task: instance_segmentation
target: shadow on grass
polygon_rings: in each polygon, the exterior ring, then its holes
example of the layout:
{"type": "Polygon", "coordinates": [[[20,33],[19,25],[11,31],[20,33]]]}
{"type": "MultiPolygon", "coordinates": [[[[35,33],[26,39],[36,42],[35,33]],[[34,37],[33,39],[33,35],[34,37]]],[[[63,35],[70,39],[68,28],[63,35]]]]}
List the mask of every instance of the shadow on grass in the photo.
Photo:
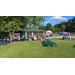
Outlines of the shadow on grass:
{"type": "Polygon", "coordinates": [[[42,46],[47,47],[49,46],[46,46],[44,42],[42,41],[41,40],[42,46]]]}
{"type": "Polygon", "coordinates": [[[72,46],[75,48],[75,45],[72,46]]]}
{"type": "Polygon", "coordinates": [[[65,40],[61,38],[59,39],[57,40],[65,40]]]}
{"type": "Polygon", "coordinates": [[[48,42],[49,46],[45,45],[46,44],[42,41],[41,40],[42,46],[47,47],[57,47],[54,45],[49,43],[48,42]]]}

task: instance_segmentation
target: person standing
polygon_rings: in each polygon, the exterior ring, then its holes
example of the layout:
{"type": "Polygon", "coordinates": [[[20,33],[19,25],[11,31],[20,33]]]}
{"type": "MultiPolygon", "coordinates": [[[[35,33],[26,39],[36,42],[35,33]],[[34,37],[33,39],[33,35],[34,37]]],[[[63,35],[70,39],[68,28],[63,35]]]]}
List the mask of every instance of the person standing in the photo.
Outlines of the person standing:
{"type": "Polygon", "coordinates": [[[71,41],[71,37],[70,35],[70,39],[71,41]]]}
{"type": "Polygon", "coordinates": [[[26,36],[24,34],[24,40],[26,40],[26,36]]]}
{"type": "Polygon", "coordinates": [[[7,41],[7,35],[6,37],[6,43],[7,41]]]}
{"type": "Polygon", "coordinates": [[[42,42],[42,37],[41,40],[42,42]]]}

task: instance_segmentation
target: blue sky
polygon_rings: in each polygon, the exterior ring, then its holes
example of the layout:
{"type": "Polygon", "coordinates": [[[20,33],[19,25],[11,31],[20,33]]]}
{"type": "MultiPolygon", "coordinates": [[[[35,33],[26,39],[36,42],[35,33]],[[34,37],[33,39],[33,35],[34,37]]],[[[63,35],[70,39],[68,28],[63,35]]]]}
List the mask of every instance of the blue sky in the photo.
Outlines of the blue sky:
{"type": "Polygon", "coordinates": [[[66,22],[70,19],[73,19],[74,16],[49,16],[45,17],[45,19],[46,20],[43,24],[44,26],[48,25],[46,24],[49,23],[53,26],[56,24],[58,24],[62,22],[66,22]]]}

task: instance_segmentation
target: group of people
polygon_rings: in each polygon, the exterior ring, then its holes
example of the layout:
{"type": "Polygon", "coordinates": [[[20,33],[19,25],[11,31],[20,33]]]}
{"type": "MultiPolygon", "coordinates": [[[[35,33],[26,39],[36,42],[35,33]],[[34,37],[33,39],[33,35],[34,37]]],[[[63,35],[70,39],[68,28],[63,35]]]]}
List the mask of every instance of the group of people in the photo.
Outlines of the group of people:
{"type": "MultiPolygon", "coordinates": [[[[36,37],[37,39],[42,37],[37,35],[36,37]]],[[[34,38],[34,36],[31,37],[34,38]]]]}
{"type": "MultiPolygon", "coordinates": [[[[25,34],[23,37],[24,37],[24,40],[29,40],[31,38],[28,38],[30,37],[26,38],[25,34]]],[[[43,37],[37,35],[36,38],[39,39],[37,38],[45,39],[45,37],[41,38],[43,37]]],[[[33,37],[32,35],[31,40],[34,40],[34,36],[33,37]]]]}
{"type": "Polygon", "coordinates": [[[0,36],[0,39],[6,39],[6,36],[0,36]]]}
{"type": "Polygon", "coordinates": [[[29,40],[29,36],[27,39],[25,35],[23,35],[24,40],[29,40]]]}

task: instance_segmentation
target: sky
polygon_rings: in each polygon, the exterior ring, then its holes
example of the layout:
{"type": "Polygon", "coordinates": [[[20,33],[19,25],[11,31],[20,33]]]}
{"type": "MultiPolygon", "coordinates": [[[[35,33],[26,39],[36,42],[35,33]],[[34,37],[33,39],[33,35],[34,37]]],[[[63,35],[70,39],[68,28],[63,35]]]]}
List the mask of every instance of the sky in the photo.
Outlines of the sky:
{"type": "Polygon", "coordinates": [[[45,17],[45,20],[43,24],[45,26],[49,23],[53,26],[56,24],[58,24],[62,22],[68,22],[69,19],[73,19],[74,16],[49,16],[45,17]]]}

